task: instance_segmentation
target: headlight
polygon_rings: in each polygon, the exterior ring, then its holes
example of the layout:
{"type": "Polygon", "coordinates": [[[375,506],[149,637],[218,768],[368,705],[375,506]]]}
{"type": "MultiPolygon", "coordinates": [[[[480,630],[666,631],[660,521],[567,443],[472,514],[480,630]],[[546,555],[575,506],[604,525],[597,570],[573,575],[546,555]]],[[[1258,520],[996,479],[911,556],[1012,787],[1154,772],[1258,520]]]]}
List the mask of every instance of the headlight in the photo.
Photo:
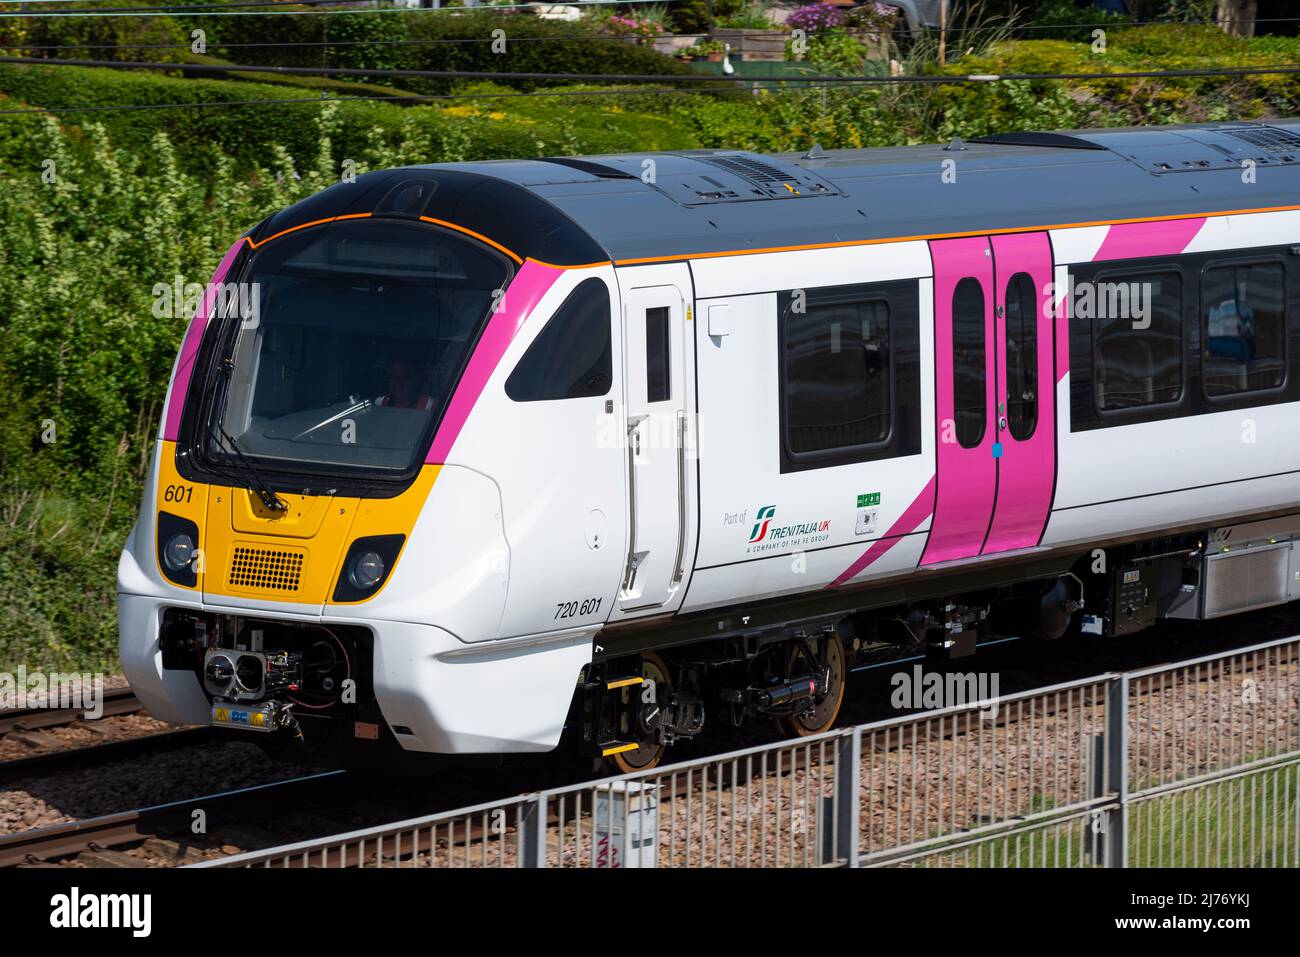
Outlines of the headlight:
{"type": "Polygon", "coordinates": [[[356,556],[350,564],[348,572],[348,579],[355,588],[364,591],[368,590],[383,579],[385,568],[385,563],[383,559],[376,551],[366,551],[356,556]]]}
{"type": "Polygon", "coordinates": [[[161,510],[157,517],[156,540],[155,544],[159,570],[167,580],[182,587],[195,588],[199,582],[194,560],[198,554],[199,528],[194,521],[161,510]]]}
{"type": "Polygon", "coordinates": [[[171,536],[167,541],[162,551],[163,562],[171,571],[180,571],[188,567],[194,559],[195,547],[193,538],[188,533],[179,533],[171,536]]]}
{"type": "Polygon", "coordinates": [[[406,536],[399,534],[364,536],[353,541],[345,557],[331,600],[337,603],[348,603],[365,601],[377,594],[390,576],[399,556],[406,536]]]}

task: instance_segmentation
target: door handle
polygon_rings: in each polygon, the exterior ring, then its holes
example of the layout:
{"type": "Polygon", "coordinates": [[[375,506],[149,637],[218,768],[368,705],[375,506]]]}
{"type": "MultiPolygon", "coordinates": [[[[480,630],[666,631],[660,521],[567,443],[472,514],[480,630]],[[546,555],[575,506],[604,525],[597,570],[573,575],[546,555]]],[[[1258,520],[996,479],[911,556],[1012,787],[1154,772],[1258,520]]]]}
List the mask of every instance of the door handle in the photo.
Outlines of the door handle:
{"type": "Polygon", "coordinates": [[[623,590],[626,594],[631,589],[640,560],[637,551],[637,488],[636,457],[639,452],[640,442],[639,426],[648,415],[629,416],[627,423],[627,432],[629,437],[627,461],[629,489],[628,509],[629,529],[628,555],[623,584],[623,590]]]}
{"type": "Polygon", "coordinates": [[[679,507],[677,548],[672,583],[677,584],[684,576],[684,567],[683,562],[686,532],[688,520],[687,499],[686,452],[687,430],[687,413],[683,410],[678,412],[678,444],[677,455],[678,477],[678,501],[679,507]]]}

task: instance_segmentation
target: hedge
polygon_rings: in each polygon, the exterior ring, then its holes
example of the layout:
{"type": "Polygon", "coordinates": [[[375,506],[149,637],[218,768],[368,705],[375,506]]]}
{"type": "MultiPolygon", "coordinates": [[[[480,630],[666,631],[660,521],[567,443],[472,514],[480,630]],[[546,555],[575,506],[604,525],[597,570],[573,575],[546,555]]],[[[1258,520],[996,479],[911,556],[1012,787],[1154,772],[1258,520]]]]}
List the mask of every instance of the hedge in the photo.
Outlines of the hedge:
{"type": "MultiPolygon", "coordinates": [[[[313,17],[259,17],[197,18],[191,23],[207,30],[208,50],[234,63],[306,66],[326,65],[359,69],[411,69],[460,72],[511,73],[678,75],[691,72],[688,66],[649,47],[602,35],[587,22],[558,22],[518,13],[438,11],[406,14],[347,14],[313,17]],[[223,47],[223,43],[245,42],[253,36],[260,43],[330,43],[326,46],[223,47]],[[504,50],[494,50],[494,34],[503,30],[504,50]]],[[[456,82],[430,78],[370,79],[421,93],[448,93],[456,82]]],[[[501,81],[523,91],[566,82],[562,79],[552,81],[520,80],[501,81]]]]}
{"type": "MultiPolygon", "coordinates": [[[[410,105],[342,98],[337,100],[338,127],[333,145],[340,157],[357,157],[377,140],[391,145],[410,141],[421,161],[510,158],[549,154],[609,152],[634,147],[647,150],[689,148],[699,145],[686,124],[659,113],[625,111],[614,98],[592,99],[577,88],[555,96],[520,98],[505,88],[481,84],[462,87],[458,98],[441,105],[410,105]]],[[[281,108],[258,103],[234,106],[68,113],[64,122],[77,125],[92,120],[104,125],[116,145],[137,149],[144,148],[160,130],[183,152],[182,164],[209,170],[221,152],[245,166],[264,162],[277,145],[299,161],[317,154],[315,125],[305,119],[320,108],[316,102],[285,103],[281,108]]],[[[316,91],[300,87],[227,80],[190,79],[97,68],[0,65],[0,94],[27,104],[44,107],[173,104],[311,99],[316,91]]],[[[0,144],[0,156],[23,152],[18,140],[11,136],[0,144]]],[[[18,129],[31,118],[3,117],[10,129],[18,129]]]]}

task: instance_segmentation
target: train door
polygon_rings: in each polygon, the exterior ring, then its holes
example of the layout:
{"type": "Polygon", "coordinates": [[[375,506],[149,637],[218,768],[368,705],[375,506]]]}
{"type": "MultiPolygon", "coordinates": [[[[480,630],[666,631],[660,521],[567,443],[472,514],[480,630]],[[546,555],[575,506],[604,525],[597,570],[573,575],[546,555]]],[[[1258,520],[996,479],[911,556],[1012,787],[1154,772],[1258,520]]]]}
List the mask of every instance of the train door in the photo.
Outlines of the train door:
{"type": "Polygon", "coordinates": [[[1050,508],[1055,472],[1055,420],[1052,387],[1053,322],[1047,286],[1051,276],[1051,246],[1045,233],[965,238],[931,242],[934,267],[937,452],[937,498],[931,533],[921,563],[928,565],[1037,545],[1050,508]]]}
{"type": "Polygon", "coordinates": [[[1049,515],[1055,484],[1054,312],[1050,284],[1052,280],[1052,249],[1046,232],[993,236],[997,387],[996,431],[1000,449],[998,487],[994,512],[982,554],[1037,546],[1049,515]]]}
{"type": "Polygon", "coordinates": [[[629,524],[628,553],[620,590],[619,609],[625,614],[672,610],[680,605],[688,560],[688,539],[692,532],[690,430],[688,391],[688,323],[692,298],[689,270],[683,264],[638,268],[624,294],[625,392],[625,423],[629,524]]]}

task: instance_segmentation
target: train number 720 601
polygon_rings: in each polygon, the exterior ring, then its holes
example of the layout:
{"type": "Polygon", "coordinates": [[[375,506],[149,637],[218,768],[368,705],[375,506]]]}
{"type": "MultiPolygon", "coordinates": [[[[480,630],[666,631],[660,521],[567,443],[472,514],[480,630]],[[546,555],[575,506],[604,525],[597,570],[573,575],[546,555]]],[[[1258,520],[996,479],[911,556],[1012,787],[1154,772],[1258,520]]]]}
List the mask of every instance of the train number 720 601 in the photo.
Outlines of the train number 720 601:
{"type": "Polygon", "coordinates": [[[562,602],[557,603],[556,620],[575,617],[583,617],[598,612],[603,598],[597,597],[580,601],[562,602]]]}

